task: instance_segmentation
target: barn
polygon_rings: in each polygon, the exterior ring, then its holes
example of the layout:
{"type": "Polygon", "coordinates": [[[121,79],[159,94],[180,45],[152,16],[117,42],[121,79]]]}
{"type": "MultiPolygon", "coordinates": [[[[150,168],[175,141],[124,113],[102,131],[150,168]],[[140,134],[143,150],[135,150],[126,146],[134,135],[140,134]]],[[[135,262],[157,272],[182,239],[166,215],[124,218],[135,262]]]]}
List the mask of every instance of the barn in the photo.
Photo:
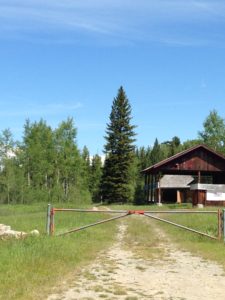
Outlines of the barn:
{"type": "Polygon", "coordinates": [[[142,171],[145,177],[145,192],[146,200],[151,203],[185,203],[190,202],[194,205],[225,205],[225,157],[204,145],[197,145],[153,165],[147,168],[142,171]]]}

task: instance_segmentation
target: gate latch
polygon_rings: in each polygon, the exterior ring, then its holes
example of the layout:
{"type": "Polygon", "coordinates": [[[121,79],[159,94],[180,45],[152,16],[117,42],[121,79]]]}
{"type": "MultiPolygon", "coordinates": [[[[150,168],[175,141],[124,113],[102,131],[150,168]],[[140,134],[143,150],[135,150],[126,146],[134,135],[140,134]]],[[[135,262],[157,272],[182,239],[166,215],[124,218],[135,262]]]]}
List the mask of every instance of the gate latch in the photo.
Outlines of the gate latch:
{"type": "Polygon", "coordinates": [[[144,214],[144,210],[130,210],[129,209],[128,214],[138,214],[143,215],[144,214]]]}

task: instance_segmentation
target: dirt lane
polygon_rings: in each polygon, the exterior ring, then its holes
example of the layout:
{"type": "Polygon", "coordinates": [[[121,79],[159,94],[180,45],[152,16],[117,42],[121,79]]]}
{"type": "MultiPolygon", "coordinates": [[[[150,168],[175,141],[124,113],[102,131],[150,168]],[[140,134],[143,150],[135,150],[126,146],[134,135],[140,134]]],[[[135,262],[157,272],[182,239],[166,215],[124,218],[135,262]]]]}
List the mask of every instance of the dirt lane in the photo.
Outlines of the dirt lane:
{"type": "Polygon", "coordinates": [[[223,269],[218,265],[214,263],[205,261],[200,257],[194,256],[189,253],[178,250],[174,245],[169,242],[164,233],[158,229],[158,234],[162,235],[162,242],[157,247],[158,249],[163,248],[165,253],[163,257],[149,260],[137,258],[131,250],[126,250],[123,246],[123,239],[126,233],[126,225],[121,223],[117,240],[113,247],[106,252],[101,254],[92,265],[85,268],[80,276],[70,283],[70,287],[66,287],[63,292],[50,295],[47,300],[57,300],[62,299],[66,300],[77,299],[87,300],[96,299],[123,299],[128,300],[145,299],[182,300],[186,299],[197,300],[210,300],[215,299],[220,300],[225,299],[225,274],[223,269]]]}

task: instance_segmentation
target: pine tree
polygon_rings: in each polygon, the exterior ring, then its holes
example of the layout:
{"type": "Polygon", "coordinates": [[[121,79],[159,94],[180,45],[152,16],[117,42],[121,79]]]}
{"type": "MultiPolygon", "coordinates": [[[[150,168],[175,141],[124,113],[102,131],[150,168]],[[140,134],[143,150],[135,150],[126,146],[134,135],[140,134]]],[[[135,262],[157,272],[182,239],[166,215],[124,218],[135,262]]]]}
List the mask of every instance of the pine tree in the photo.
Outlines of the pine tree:
{"type": "Polygon", "coordinates": [[[152,165],[157,163],[162,160],[162,154],[160,145],[157,138],[156,137],[151,153],[151,163],[152,165]]]}
{"type": "Polygon", "coordinates": [[[128,202],[133,200],[134,189],[133,180],[134,148],[133,144],[135,140],[134,126],[130,124],[131,118],[131,108],[123,87],[119,87],[117,97],[113,101],[109,125],[107,123],[105,152],[106,156],[103,172],[102,181],[102,195],[103,201],[110,203],[115,202],[128,202]]]}
{"type": "Polygon", "coordinates": [[[152,148],[148,147],[146,149],[143,147],[141,147],[135,151],[137,164],[136,180],[136,184],[135,195],[134,203],[139,205],[140,204],[144,204],[146,201],[144,191],[145,183],[145,179],[141,171],[151,165],[151,149],[152,148]]]}
{"type": "Polygon", "coordinates": [[[100,202],[101,200],[100,188],[102,173],[102,164],[101,157],[97,154],[93,156],[91,164],[90,173],[90,189],[92,197],[92,201],[95,202],[100,202]]]}
{"type": "Polygon", "coordinates": [[[179,137],[175,136],[171,139],[173,140],[163,142],[162,145],[166,145],[168,148],[168,155],[165,155],[169,157],[170,157],[181,151],[182,149],[181,143],[179,137]]]}

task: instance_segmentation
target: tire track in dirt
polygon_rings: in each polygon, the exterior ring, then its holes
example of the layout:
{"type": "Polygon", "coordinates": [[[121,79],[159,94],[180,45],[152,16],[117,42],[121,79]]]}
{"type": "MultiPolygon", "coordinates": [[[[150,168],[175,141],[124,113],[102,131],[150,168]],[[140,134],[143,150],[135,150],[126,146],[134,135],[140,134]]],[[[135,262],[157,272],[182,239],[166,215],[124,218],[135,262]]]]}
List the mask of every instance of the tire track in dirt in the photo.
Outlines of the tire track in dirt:
{"type": "Polygon", "coordinates": [[[123,247],[123,241],[127,228],[122,221],[119,226],[119,230],[116,243],[106,252],[100,254],[94,263],[86,267],[79,276],[75,276],[74,281],[70,282],[70,287],[65,287],[63,292],[53,294],[48,297],[48,300],[69,300],[74,299],[78,300],[111,299],[138,300],[136,299],[189,300],[210,300],[215,299],[220,300],[225,299],[224,293],[225,289],[225,274],[223,269],[218,264],[203,260],[201,257],[195,256],[188,252],[179,250],[176,246],[171,243],[163,232],[158,228],[154,229],[162,236],[161,243],[155,246],[159,249],[163,249],[164,256],[152,259],[145,259],[137,258],[132,249],[128,250],[123,247]]]}

